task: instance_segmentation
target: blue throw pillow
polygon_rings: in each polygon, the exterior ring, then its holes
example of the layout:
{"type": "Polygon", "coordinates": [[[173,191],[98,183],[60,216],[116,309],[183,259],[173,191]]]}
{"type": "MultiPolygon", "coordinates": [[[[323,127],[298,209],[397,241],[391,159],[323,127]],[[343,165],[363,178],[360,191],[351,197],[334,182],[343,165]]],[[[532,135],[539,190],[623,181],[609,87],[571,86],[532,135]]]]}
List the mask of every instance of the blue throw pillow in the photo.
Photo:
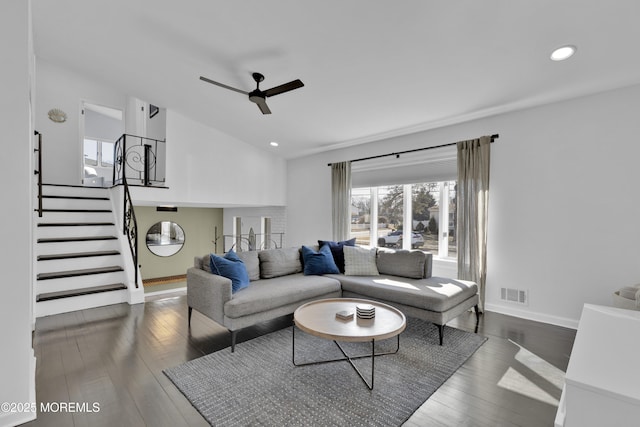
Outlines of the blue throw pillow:
{"type": "Polygon", "coordinates": [[[232,249],[222,257],[211,253],[210,257],[211,273],[228,278],[232,281],[232,292],[234,293],[248,286],[250,282],[247,270],[243,262],[232,249]]]}
{"type": "Polygon", "coordinates": [[[337,242],[333,241],[328,241],[318,240],[318,244],[321,248],[324,245],[328,245],[330,249],[334,259],[336,265],[341,273],[344,273],[345,269],[343,246],[355,246],[356,239],[352,237],[352,239],[344,241],[337,242]]]}
{"type": "Polygon", "coordinates": [[[334,261],[333,256],[329,247],[326,245],[321,247],[319,251],[317,252],[306,246],[302,246],[302,254],[304,262],[304,275],[340,274],[340,272],[334,261]]]}

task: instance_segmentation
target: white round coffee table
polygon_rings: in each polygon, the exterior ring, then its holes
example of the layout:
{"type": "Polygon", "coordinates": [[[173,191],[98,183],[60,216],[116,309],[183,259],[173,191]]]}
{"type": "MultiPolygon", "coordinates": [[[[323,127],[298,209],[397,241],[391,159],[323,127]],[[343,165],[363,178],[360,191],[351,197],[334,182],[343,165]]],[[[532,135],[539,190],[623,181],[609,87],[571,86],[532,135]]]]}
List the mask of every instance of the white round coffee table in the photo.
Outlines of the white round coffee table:
{"type": "Polygon", "coordinates": [[[400,333],[406,328],[406,319],[403,313],[391,306],[375,301],[351,298],[333,298],[309,302],[299,307],[294,313],[292,357],[294,366],[301,366],[341,361],[348,361],[370,390],[374,388],[374,363],[377,356],[397,353],[399,349],[400,333]],[[296,327],[309,334],[326,339],[333,340],[344,356],[343,358],[304,363],[295,363],[295,331],[296,327]],[[371,353],[364,355],[348,356],[337,341],[350,342],[371,342],[371,353]],[[364,357],[371,357],[371,381],[368,382],[352,361],[364,357]],[[397,343],[395,351],[380,353],[375,353],[375,342],[393,337],[397,337],[397,343]],[[370,319],[362,319],[357,316],[356,305],[369,305],[375,307],[375,316],[370,319]],[[352,319],[339,319],[336,314],[344,311],[353,313],[352,319]]]}

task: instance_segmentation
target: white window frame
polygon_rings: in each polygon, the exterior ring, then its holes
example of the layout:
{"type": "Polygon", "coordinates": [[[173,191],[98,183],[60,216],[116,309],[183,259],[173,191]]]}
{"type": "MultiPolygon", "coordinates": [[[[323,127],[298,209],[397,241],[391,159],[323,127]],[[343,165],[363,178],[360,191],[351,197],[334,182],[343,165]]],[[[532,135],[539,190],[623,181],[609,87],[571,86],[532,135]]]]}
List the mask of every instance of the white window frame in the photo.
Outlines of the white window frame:
{"type": "Polygon", "coordinates": [[[96,163],[94,164],[91,162],[87,162],[87,157],[85,152],[84,154],[84,144],[83,147],[83,161],[84,165],[94,167],[104,167],[108,168],[113,167],[115,163],[115,158],[113,163],[104,163],[103,158],[103,144],[111,144],[112,150],[115,143],[115,141],[111,141],[99,138],[89,137],[84,137],[84,141],[95,141],[96,145],[96,163]]]}
{"type": "MultiPolygon", "coordinates": [[[[448,229],[449,231],[449,190],[448,181],[439,181],[439,198],[437,201],[439,208],[438,221],[440,228],[438,238],[438,249],[437,258],[444,259],[454,259],[449,254],[448,229]]],[[[370,223],[370,246],[377,246],[378,238],[378,217],[379,213],[378,206],[378,187],[370,187],[371,204],[370,223]]],[[[403,184],[403,223],[412,225],[412,188],[414,184],[403,184]]],[[[403,245],[402,249],[411,250],[412,235],[413,231],[411,226],[403,226],[403,245]]]]}
{"type": "Polygon", "coordinates": [[[105,167],[113,167],[115,163],[115,160],[113,150],[115,146],[115,142],[113,141],[102,140],[98,140],[99,144],[99,154],[100,152],[99,162],[100,166],[105,167]],[[106,163],[103,161],[104,157],[103,158],[104,146],[105,144],[109,144],[111,145],[111,149],[113,161],[112,163],[106,163]]]}

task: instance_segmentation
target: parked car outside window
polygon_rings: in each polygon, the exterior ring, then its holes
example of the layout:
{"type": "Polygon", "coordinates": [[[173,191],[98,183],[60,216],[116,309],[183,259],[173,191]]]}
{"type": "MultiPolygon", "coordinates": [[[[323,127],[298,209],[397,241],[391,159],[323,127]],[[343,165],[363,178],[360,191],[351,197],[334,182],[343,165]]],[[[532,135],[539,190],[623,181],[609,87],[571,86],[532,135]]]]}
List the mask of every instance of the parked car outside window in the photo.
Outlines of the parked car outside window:
{"type": "MultiPolygon", "coordinates": [[[[403,244],[403,234],[402,230],[396,230],[396,231],[389,232],[387,236],[381,237],[378,240],[378,246],[389,247],[402,248],[403,244]]],[[[412,232],[411,245],[412,249],[418,248],[423,246],[424,242],[423,236],[420,233],[412,232]]]]}

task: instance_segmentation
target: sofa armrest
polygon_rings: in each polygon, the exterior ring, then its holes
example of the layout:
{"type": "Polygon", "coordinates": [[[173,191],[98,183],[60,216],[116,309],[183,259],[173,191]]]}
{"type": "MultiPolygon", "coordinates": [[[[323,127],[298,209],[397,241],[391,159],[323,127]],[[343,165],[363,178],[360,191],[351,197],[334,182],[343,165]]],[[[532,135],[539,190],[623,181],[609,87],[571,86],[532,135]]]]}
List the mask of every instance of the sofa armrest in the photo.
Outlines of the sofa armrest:
{"type": "Polygon", "coordinates": [[[221,276],[215,275],[194,267],[187,269],[187,296],[188,306],[198,311],[222,325],[224,324],[224,306],[226,302],[232,299],[232,283],[230,279],[221,276]]]}

